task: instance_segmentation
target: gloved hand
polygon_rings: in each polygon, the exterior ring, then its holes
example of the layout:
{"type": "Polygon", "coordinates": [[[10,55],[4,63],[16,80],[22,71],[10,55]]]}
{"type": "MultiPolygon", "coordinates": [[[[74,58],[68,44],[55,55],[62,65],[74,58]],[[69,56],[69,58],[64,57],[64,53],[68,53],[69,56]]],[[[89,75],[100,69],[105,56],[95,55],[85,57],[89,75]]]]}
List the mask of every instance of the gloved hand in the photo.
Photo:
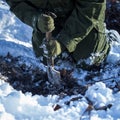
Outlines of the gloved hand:
{"type": "Polygon", "coordinates": [[[40,14],[42,15],[38,16],[37,27],[42,33],[50,32],[54,30],[55,28],[54,23],[54,19],[50,16],[46,14],[40,14]]]}
{"type": "Polygon", "coordinates": [[[62,51],[61,45],[60,44],[57,40],[51,39],[50,41],[49,39],[47,46],[46,45],[48,52],[48,56],[49,56],[52,57],[50,56],[54,57],[58,56],[62,51]]]}

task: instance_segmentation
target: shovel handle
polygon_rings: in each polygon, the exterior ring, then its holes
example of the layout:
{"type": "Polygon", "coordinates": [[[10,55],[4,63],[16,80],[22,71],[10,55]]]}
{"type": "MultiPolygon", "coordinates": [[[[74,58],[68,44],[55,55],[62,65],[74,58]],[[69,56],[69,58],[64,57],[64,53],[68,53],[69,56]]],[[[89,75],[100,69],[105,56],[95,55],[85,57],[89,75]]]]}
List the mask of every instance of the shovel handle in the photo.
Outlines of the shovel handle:
{"type": "MultiPolygon", "coordinates": [[[[51,57],[48,57],[47,60],[47,64],[50,66],[54,67],[54,59],[51,55],[51,57]]],[[[46,37],[47,43],[52,37],[52,32],[50,31],[51,32],[46,32],[46,37]]],[[[57,17],[54,13],[50,12],[46,12],[46,14],[51,16],[53,19],[57,17]]]]}
{"type": "MultiPolygon", "coordinates": [[[[51,56],[47,58],[47,62],[48,66],[50,66],[54,67],[54,58],[51,56]]],[[[52,36],[52,32],[46,32],[46,38],[47,42],[50,40],[52,36]]]]}
{"type": "Polygon", "coordinates": [[[46,40],[49,41],[50,40],[52,36],[52,32],[46,32],[46,40]]]}

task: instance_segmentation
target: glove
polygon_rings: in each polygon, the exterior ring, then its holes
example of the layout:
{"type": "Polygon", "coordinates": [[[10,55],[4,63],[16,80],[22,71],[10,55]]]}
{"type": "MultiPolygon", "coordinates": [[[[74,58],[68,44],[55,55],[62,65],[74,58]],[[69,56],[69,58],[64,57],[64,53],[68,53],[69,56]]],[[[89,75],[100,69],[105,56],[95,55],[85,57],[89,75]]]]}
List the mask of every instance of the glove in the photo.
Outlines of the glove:
{"type": "Polygon", "coordinates": [[[48,52],[48,56],[51,57],[51,56],[54,57],[58,56],[61,52],[62,52],[60,43],[56,40],[49,40],[47,46],[46,45],[48,52]]]}
{"type": "Polygon", "coordinates": [[[37,27],[42,33],[50,32],[54,30],[55,28],[54,24],[54,20],[51,16],[44,14],[40,14],[42,15],[38,16],[37,27]]]}

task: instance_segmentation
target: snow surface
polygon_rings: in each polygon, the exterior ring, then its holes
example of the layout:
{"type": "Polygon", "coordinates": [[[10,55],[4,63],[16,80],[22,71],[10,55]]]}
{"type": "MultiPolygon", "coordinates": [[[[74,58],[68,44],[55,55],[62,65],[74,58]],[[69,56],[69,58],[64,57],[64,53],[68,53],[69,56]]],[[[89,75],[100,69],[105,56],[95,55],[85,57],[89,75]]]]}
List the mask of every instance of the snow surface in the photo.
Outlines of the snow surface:
{"type": "MultiPolygon", "coordinates": [[[[46,97],[42,96],[34,95],[33,97],[31,93],[28,93],[24,94],[20,91],[18,91],[14,89],[7,83],[2,80],[6,78],[0,74],[0,120],[75,120],[73,119],[80,120],[120,120],[120,92],[115,93],[102,82],[98,82],[93,85],[89,87],[85,94],[85,96],[80,95],[67,96],[59,100],[59,96],[55,95],[50,95],[46,97]],[[87,98],[92,102],[94,107],[91,111],[90,115],[87,115],[85,112],[89,105],[87,98]],[[111,107],[106,110],[96,110],[101,107],[108,106],[108,105],[112,105],[111,107]],[[61,108],[55,111],[54,109],[56,105],[60,105],[62,107],[61,108]],[[78,100],[74,101],[70,101],[72,99],[72,98],[81,97],[78,100]],[[71,103],[68,105],[65,103],[68,101],[71,103]]],[[[5,56],[6,56],[8,52],[14,56],[22,56],[24,62],[25,60],[28,65],[30,64],[34,64],[36,65],[40,64],[41,69],[44,69],[44,66],[42,64],[38,63],[33,53],[31,42],[31,38],[32,28],[24,24],[11,13],[8,6],[5,2],[1,1],[0,2],[0,55],[5,56]]],[[[120,59],[120,43],[114,42],[113,42],[111,46],[112,46],[111,50],[107,59],[108,63],[115,63],[119,61],[120,59]]],[[[79,79],[80,81],[84,78],[87,73],[86,71],[75,71],[73,75],[79,79]]],[[[114,67],[110,74],[106,71],[103,75],[102,78],[107,78],[113,75],[115,76],[116,72],[120,69],[116,69],[114,67]]],[[[120,41],[120,37],[118,33],[117,34],[114,30],[111,32],[115,32],[117,35],[118,41],[120,41]]],[[[96,78],[95,77],[96,81],[98,80],[97,76],[96,78]]]]}

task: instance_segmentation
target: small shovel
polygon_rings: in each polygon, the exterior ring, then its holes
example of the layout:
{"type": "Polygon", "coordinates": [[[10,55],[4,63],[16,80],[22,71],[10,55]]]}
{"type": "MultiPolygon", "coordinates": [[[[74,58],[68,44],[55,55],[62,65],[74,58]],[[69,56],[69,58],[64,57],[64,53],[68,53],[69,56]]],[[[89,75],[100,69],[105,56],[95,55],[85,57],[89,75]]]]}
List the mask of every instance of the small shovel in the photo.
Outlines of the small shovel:
{"type": "MultiPolygon", "coordinates": [[[[54,65],[54,59],[51,55],[50,58],[48,55],[47,58],[47,73],[49,82],[50,82],[55,85],[60,85],[61,78],[60,73],[59,71],[55,70],[54,65]]],[[[46,40],[47,42],[51,39],[52,35],[52,33],[50,32],[46,32],[46,40]]]]}

